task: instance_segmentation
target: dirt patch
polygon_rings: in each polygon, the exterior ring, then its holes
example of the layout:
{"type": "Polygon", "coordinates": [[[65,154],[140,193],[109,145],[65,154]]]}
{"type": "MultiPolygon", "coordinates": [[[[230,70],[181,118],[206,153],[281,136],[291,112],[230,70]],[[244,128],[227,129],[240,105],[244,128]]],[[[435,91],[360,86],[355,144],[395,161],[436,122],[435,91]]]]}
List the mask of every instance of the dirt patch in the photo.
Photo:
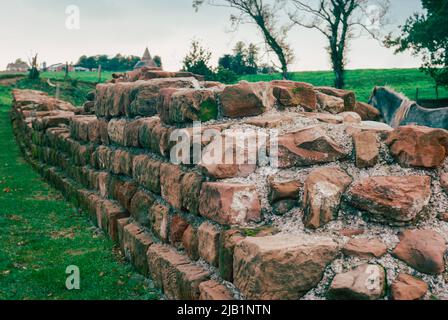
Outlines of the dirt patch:
{"type": "Polygon", "coordinates": [[[24,76],[17,76],[17,77],[2,79],[0,79],[0,85],[7,86],[11,86],[15,84],[20,80],[24,78],[24,76]]]}

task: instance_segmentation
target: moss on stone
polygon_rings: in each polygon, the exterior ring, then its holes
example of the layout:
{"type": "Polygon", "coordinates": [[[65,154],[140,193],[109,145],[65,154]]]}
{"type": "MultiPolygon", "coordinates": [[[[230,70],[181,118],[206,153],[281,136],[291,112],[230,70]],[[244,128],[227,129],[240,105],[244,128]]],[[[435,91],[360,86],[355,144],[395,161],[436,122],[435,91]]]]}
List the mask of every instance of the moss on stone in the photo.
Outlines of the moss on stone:
{"type": "Polygon", "coordinates": [[[199,119],[204,122],[206,122],[212,120],[217,119],[218,113],[218,108],[217,104],[214,100],[210,99],[206,99],[208,100],[203,101],[200,106],[199,119]]]}

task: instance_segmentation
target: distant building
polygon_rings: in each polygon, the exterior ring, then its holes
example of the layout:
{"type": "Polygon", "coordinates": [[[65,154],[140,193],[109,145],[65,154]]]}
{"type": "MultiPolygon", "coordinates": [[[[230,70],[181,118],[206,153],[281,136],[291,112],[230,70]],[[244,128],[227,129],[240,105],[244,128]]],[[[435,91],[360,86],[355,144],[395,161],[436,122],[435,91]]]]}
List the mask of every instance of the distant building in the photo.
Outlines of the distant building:
{"type": "Polygon", "coordinates": [[[134,70],[139,69],[145,67],[147,68],[160,69],[152,58],[148,48],[146,48],[142,58],[141,61],[140,61],[135,65],[134,70]]]}
{"type": "Polygon", "coordinates": [[[28,64],[20,59],[18,59],[13,63],[9,63],[7,66],[6,71],[11,72],[27,72],[30,68],[28,64]]]}
{"type": "MultiPolygon", "coordinates": [[[[62,63],[56,63],[58,64],[54,64],[47,67],[47,70],[50,72],[65,72],[66,66],[66,64],[62,63]]],[[[74,70],[74,67],[71,65],[68,66],[68,71],[71,72],[74,70]]]]}
{"type": "Polygon", "coordinates": [[[76,67],[74,67],[74,71],[77,72],[86,72],[90,71],[90,69],[78,66],[76,67]]]}

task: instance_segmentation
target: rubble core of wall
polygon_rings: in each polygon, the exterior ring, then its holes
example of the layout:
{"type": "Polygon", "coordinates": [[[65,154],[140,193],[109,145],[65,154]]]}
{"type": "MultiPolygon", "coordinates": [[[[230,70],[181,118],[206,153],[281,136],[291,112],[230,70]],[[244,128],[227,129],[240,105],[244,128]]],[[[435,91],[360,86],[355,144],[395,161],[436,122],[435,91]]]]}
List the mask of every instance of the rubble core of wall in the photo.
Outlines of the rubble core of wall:
{"type": "Polygon", "coordinates": [[[446,262],[446,243],[448,236],[448,131],[414,126],[394,129],[378,121],[380,115],[373,107],[357,101],[353,92],[289,81],[251,83],[245,82],[227,86],[184,73],[172,73],[154,70],[142,70],[116,76],[112,82],[98,85],[82,109],[31,90],[15,90],[11,117],[17,141],[25,156],[41,175],[78,206],[86,210],[94,223],[118,243],[123,253],[140,273],[150,277],[169,299],[395,299],[448,298],[446,262]],[[235,130],[245,136],[278,130],[278,166],[272,166],[269,162],[209,164],[204,158],[211,156],[216,139],[203,137],[199,142],[203,151],[200,163],[175,165],[169,160],[173,146],[170,136],[176,129],[182,129],[191,136],[194,121],[202,121],[201,132],[212,129],[224,138],[233,137],[235,130]]]}

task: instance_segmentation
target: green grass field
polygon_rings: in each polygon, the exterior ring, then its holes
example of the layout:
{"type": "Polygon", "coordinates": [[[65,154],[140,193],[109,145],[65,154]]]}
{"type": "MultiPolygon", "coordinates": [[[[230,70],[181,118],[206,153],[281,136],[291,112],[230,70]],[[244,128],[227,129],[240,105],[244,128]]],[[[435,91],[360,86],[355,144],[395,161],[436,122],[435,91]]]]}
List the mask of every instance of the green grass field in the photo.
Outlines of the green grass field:
{"type": "MultiPolygon", "coordinates": [[[[416,89],[419,88],[419,95],[420,99],[435,99],[435,91],[434,84],[431,78],[417,69],[373,69],[371,70],[348,70],[346,74],[346,89],[352,90],[356,92],[358,100],[367,102],[375,86],[389,86],[396,90],[404,94],[414,101],[416,97],[416,89]]],[[[297,72],[291,74],[291,80],[311,83],[316,86],[333,86],[334,77],[331,71],[317,71],[315,72],[297,72]]],[[[253,82],[258,81],[268,81],[281,78],[281,74],[275,74],[271,75],[251,75],[241,77],[241,80],[245,80],[253,82]]],[[[448,89],[439,89],[439,98],[448,98],[448,89]]]]}
{"type": "MultiPolygon", "coordinates": [[[[109,80],[112,79],[112,74],[115,72],[103,71],[101,77],[101,81],[99,81],[99,77],[98,72],[70,72],[69,74],[69,78],[73,80],[77,80],[87,82],[93,83],[104,82],[109,80]]],[[[42,78],[46,78],[54,80],[64,80],[65,78],[65,72],[43,72],[41,75],[42,78]]]]}
{"type": "Polygon", "coordinates": [[[114,243],[93,227],[84,214],[63,199],[61,195],[42,180],[40,176],[22,159],[14,139],[9,118],[11,104],[10,87],[0,86],[0,154],[0,300],[45,299],[68,299],[85,300],[89,299],[140,300],[158,299],[161,295],[145,279],[134,272],[130,265],[123,262],[116,249],[114,243]],[[65,270],[68,265],[76,265],[80,268],[81,290],[68,291],[65,286],[66,277],[65,270]]]}

